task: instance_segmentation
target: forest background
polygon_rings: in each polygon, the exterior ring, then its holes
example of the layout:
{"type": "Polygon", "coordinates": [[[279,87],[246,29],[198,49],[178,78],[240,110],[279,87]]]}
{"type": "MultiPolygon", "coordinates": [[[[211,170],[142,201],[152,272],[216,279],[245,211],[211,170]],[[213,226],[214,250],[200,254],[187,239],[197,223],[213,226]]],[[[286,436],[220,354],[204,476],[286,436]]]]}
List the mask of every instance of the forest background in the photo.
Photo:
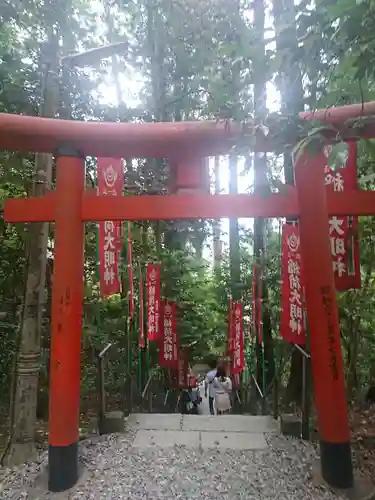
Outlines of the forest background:
{"type": "MultiPolygon", "coordinates": [[[[251,141],[225,158],[210,159],[210,192],[278,192],[285,183],[293,183],[291,148],[299,132],[298,111],[374,100],[375,0],[252,0],[200,0],[110,0],[3,0],[0,6],[0,111],[66,119],[135,122],[230,119],[243,123],[255,122],[262,134],[276,133],[277,153],[264,155],[251,152],[251,141]],[[60,66],[62,56],[116,42],[126,42],[115,56],[87,59],[79,66],[60,66]]],[[[191,346],[191,360],[203,360],[220,355],[225,349],[228,293],[244,301],[247,333],[250,319],[253,262],[263,263],[263,318],[267,382],[271,382],[290,349],[279,337],[280,301],[280,222],[257,219],[254,223],[239,221],[185,221],[134,224],[134,269],[156,260],[162,263],[163,294],[179,303],[179,343],[191,346]]],[[[38,223],[31,227],[7,225],[0,217],[0,407],[4,422],[9,415],[9,400],[19,442],[27,435],[34,441],[37,416],[47,418],[51,298],[54,228],[38,223]],[[27,359],[41,371],[22,375],[21,365],[27,359]]],[[[108,391],[114,396],[123,394],[132,367],[136,370],[138,356],[135,330],[128,356],[126,256],[124,246],[124,293],[102,301],[98,286],[95,224],[86,224],[85,285],[82,379],[83,413],[96,389],[96,352],[111,341],[115,346],[107,381],[108,391]]],[[[360,240],[362,288],[338,294],[348,400],[358,402],[375,374],[375,320],[371,311],[375,303],[374,222],[372,217],[360,218],[360,240]]],[[[55,183],[54,159],[47,155],[0,152],[0,204],[9,197],[41,195],[55,183]]],[[[164,161],[125,159],[126,191],[133,194],[165,193],[167,189],[168,165],[164,161]]],[[[296,350],[283,368],[284,403],[301,403],[301,356],[296,350]]],[[[373,141],[360,141],[358,156],[358,182],[363,189],[373,189],[375,150],[373,141]]],[[[87,160],[87,186],[96,187],[95,158],[87,160]]],[[[255,370],[255,342],[248,341],[246,350],[249,373],[255,370]]],[[[156,353],[151,350],[149,369],[157,370],[156,353]]],[[[139,274],[135,272],[135,287],[137,291],[139,274]]],[[[22,451],[27,455],[31,449],[28,444],[22,451]]]]}

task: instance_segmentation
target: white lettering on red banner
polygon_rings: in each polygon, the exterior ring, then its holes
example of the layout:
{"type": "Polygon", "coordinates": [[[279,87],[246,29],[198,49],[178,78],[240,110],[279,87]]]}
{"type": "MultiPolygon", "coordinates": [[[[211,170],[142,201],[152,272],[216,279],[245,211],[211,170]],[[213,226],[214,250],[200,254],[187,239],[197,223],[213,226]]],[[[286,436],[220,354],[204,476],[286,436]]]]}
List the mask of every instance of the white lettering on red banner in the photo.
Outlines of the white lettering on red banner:
{"type": "Polygon", "coordinates": [[[281,315],[280,334],[288,342],[305,345],[305,330],[303,292],[302,270],[300,248],[300,241],[298,227],[291,224],[284,224],[282,231],[281,280],[282,278],[281,295],[281,302],[282,310],[281,315]]]}
{"type": "Polygon", "coordinates": [[[139,329],[140,327],[139,336],[139,346],[140,350],[145,348],[145,343],[144,322],[144,310],[143,289],[143,283],[142,268],[140,267],[139,289],[139,329]]]}
{"type": "Polygon", "coordinates": [[[160,365],[178,369],[178,353],[179,355],[178,341],[176,327],[176,305],[174,302],[164,301],[162,309],[162,333],[160,341],[159,361],[160,365]]]}
{"type": "Polygon", "coordinates": [[[238,301],[234,303],[233,311],[234,343],[234,348],[232,360],[232,374],[236,374],[241,373],[244,369],[244,346],[243,323],[243,307],[242,303],[238,301]]]}
{"type": "Polygon", "coordinates": [[[148,331],[148,339],[153,341],[159,339],[160,311],[160,266],[157,264],[147,264],[147,275],[146,279],[147,295],[147,309],[148,331]]]}
{"type": "MultiPolygon", "coordinates": [[[[332,216],[329,220],[329,229],[332,258],[332,263],[335,279],[335,285],[337,290],[342,291],[351,288],[360,288],[359,249],[358,239],[356,235],[358,224],[358,217],[338,216],[332,216]]],[[[334,171],[328,167],[328,157],[332,150],[332,146],[326,146],[324,151],[327,162],[324,167],[325,175],[325,184],[328,189],[338,193],[356,189],[356,176],[357,174],[356,163],[357,150],[355,142],[348,143],[349,152],[346,166],[334,171]]]]}
{"type": "Polygon", "coordinates": [[[339,279],[346,275],[347,271],[347,237],[348,239],[347,230],[347,217],[340,217],[332,216],[329,220],[329,229],[333,268],[335,274],[339,279]]]}
{"type": "MultiPolygon", "coordinates": [[[[121,221],[105,221],[98,224],[99,238],[98,236],[99,254],[100,288],[102,296],[107,296],[121,292],[120,265],[122,242],[122,225],[121,221]]],[[[99,158],[97,160],[98,186],[98,194],[103,195],[118,196],[122,195],[124,179],[123,172],[123,163],[121,159],[99,158]]]]}

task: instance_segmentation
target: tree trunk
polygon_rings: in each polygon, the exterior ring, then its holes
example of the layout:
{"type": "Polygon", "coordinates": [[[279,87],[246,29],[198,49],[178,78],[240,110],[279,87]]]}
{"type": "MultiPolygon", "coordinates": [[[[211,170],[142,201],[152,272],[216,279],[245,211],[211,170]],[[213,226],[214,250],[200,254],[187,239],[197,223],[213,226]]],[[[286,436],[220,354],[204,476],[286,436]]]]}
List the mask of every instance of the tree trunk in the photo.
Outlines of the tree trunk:
{"type": "MultiPolygon", "coordinates": [[[[11,436],[6,458],[6,462],[13,465],[32,459],[35,453],[35,436],[36,412],[40,363],[40,348],[43,314],[46,301],[45,287],[47,255],[47,246],[49,231],[49,224],[43,223],[34,223],[29,225],[29,238],[27,279],[20,333],[20,340],[11,407],[11,436]]],[[[59,103],[58,60],[58,34],[51,28],[47,45],[47,51],[49,58],[45,70],[45,86],[42,97],[41,115],[47,117],[54,117],[58,109],[59,103]]],[[[37,154],[35,158],[35,178],[33,196],[43,196],[51,186],[52,168],[52,156],[48,154],[37,154]]]]}
{"type": "MultiPolygon", "coordinates": [[[[120,79],[120,64],[118,58],[115,53],[111,58],[113,79],[115,87],[116,93],[117,115],[118,122],[120,119],[120,108],[123,102],[122,95],[122,91],[120,79]]],[[[104,9],[104,19],[107,26],[107,39],[109,43],[115,43],[114,28],[115,30],[113,19],[114,19],[114,15],[111,11],[112,2],[106,1],[104,9]]]]}
{"type": "MultiPolygon", "coordinates": [[[[299,111],[303,110],[304,101],[303,97],[302,76],[298,65],[292,58],[291,44],[297,48],[297,34],[295,20],[295,9],[294,0],[285,0],[281,2],[278,0],[273,0],[273,10],[276,38],[276,45],[278,53],[282,55],[282,62],[280,66],[279,77],[279,88],[281,95],[281,99],[282,111],[288,115],[297,116],[299,111]]],[[[302,396],[302,370],[303,364],[302,355],[299,350],[295,349],[292,354],[290,375],[287,388],[286,399],[288,403],[295,402],[300,405],[302,396]]],[[[294,171],[291,153],[284,153],[284,170],[285,182],[290,185],[294,185],[294,171]]],[[[296,219],[287,219],[287,222],[292,222],[296,219]]],[[[307,346],[301,346],[304,350],[307,346]]]]}
{"type": "Polygon", "coordinates": [[[205,220],[195,221],[193,223],[194,230],[193,231],[192,237],[190,237],[191,244],[193,245],[195,251],[195,255],[198,260],[202,260],[203,256],[204,243],[205,237],[205,220]]]}
{"type": "MultiPolygon", "coordinates": [[[[257,373],[258,383],[262,384],[263,390],[272,381],[274,374],[274,360],[272,338],[272,327],[268,302],[268,297],[267,284],[264,278],[264,262],[265,244],[264,240],[265,236],[266,222],[263,218],[256,218],[254,222],[254,252],[255,260],[260,271],[261,288],[260,292],[262,299],[262,331],[264,350],[264,380],[261,368],[262,366],[262,353],[261,346],[257,342],[257,373]]],[[[264,65],[265,57],[264,27],[265,23],[265,8],[263,0],[255,0],[253,4],[254,8],[254,26],[257,39],[257,57],[253,60],[254,68],[254,113],[256,122],[260,124],[264,124],[266,113],[266,83],[265,81],[266,69],[264,65]]],[[[254,153],[254,188],[255,192],[264,195],[268,194],[269,190],[267,175],[267,158],[266,154],[260,153],[254,153]]]]}
{"type": "Polygon", "coordinates": [[[147,5],[147,13],[148,53],[151,65],[152,103],[154,114],[154,118],[156,122],[166,121],[167,114],[166,111],[166,85],[165,62],[165,52],[164,27],[157,3],[153,0],[148,0],[147,5]]]}
{"type": "MultiPolygon", "coordinates": [[[[222,257],[221,232],[220,219],[213,221],[213,261],[215,270],[219,270],[220,268],[222,257]]],[[[216,195],[220,194],[220,156],[215,156],[214,173],[215,185],[214,191],[216,195]]]]}
{"type": "MultiPolygon", "coordinates": [[[[239,231],[238,218],[233,218],[229,220],[229,245],[230,267],[231,291],[233,300],[239,300],[241,295],[240,288],[241,275],[240,268],[240,252],[239,231]]],[[[229,194],[237,194],[238,190],[238,178],[237,157],[233,155],[229,155],[229,194]]]]}

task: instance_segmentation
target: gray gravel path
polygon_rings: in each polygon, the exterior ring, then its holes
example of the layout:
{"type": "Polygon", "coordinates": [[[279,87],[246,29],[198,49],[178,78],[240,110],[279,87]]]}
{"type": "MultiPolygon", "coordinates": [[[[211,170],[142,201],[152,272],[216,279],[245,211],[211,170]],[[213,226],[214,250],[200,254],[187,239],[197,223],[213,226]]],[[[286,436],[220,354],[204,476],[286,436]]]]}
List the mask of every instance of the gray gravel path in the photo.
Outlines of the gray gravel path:
{"type": "MultiPolygon", "coordinates": [[[[313,447],[297,440],[291,440],[281,437],[268,435],[269,449],[255,452],[229,451],[218,453],[214,450],[207,452],[182,448],[173,448],[136,450],[131,447],[135,432],[131,428],[127,434],[95,438],[81,443],[80,454],[87,470],[85,481],[71,492],[57,497],[66,500],[116,500],[120,499],[145,500],[206,500],[275,499],[282,500],[335,499],[339,498],[327,490],[313,487],[310,480],[311,464],[317,456],[313,447]]],[[[1,484],[0,489],[0,500],[48,500],[57,499],[55,495],[34,488],[30,488],[46,463],[47,456],[45,452],[38,463],[33,463],[17,469],[3,469],[0,473],[1,484]]]]}

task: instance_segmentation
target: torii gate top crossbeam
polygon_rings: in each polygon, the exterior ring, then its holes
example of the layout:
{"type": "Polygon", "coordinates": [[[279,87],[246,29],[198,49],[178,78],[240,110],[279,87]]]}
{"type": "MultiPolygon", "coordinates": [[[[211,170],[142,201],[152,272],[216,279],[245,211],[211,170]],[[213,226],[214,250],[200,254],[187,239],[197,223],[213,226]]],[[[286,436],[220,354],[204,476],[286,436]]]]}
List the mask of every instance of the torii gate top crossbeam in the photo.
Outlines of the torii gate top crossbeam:
{"type": "MultiPolygon", "coordinates": [[[[244,135],[255,133],[256,143],[253,147],[255,151],[272,151],[275,147],[274,140],[276,135],[273,130],[265,139],[250,123],[245,129],[239,124],[224,120],[210,121],[155,123],[116,123],[71,121],[0,113],[0,149],[27,151],[54,154],[60,146],[66,143],[86,156],[126,158],[170,157],[191,154],[192,148],[196,156],[212,156],[229,153],[232,146],[244,135]]],[[[375,102],[319,110],[311,113],[299,113],[302,120],[318,120],[324,123],[330,123],[342,128],[342,137],[346,139],[371,138],[375,137],[375,123],[368,121],[362,124],[356,123],[352,129],[345,124],[346,120],[375,115],[375,102]]],[[[331,140],[335,140],[337,133],[333,130],[331,140]]]]}
{"type": "Polygon", "coordinates": [[[70,148],[74,148],[85,156],[120,158],[134,158],[169,157],[185,155],[193,150],[196,156],[210,156],[228,153],[236,138],[243,134],[240,125],[229,124],[223,121],[210,121],[155,123],[127,123],[89,122],[62,120],[6,114],[0,114],[0,149],[28,151],[54,154],[61,145],[68,144],[70,148]]]}
{"type": "Polygon", "coordinates": [[[314,120],[322,122],[320,123],[341,124],[346,121],[362,117],[366,117],[375,115],[375,101],[371,102],[347,105],[340,107],[335,107],[317,110],[312,112],[300,112],[299,117],[304,120],[314,120]]]}

